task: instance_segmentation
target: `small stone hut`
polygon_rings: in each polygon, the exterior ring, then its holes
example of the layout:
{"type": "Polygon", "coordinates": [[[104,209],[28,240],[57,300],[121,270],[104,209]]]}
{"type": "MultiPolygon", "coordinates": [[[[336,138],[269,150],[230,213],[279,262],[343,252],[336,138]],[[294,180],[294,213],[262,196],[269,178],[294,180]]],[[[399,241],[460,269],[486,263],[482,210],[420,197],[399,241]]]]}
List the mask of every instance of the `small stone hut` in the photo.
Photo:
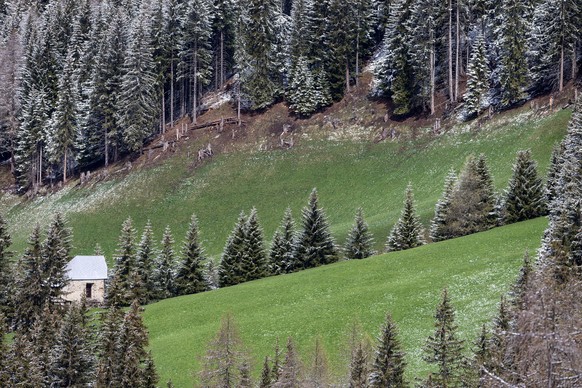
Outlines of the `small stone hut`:
{"type": "Polygon", "coordinates": [[[63,298],[68,301],[75,302],[80,301],[83,295],[85,295],[87,302],[99,304],[104,303],[105,291],[105,283],[107,279],[108,271],[106,261],[104,256],[76,256],[70,261],[66,267],[69,279],[69,283],[65,289],[63,298]]]}

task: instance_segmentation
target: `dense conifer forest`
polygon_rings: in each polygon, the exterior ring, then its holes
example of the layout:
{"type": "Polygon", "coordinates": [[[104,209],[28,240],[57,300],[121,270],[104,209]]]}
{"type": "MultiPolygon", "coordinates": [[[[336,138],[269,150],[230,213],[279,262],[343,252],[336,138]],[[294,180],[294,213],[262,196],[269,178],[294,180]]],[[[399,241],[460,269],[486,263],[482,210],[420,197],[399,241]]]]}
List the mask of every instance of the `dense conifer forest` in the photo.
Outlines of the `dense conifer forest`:
{"type": "Polygon", "coordinates": [[[0,1],[0,157],[8,161],[22,191],[58,181],[95,166],[111,164],[127,153],[139,152],[150,139],[187,114],[194,123],[207,108],[201,98],[209,91],[227,91],[232,104],[245,111],[260,111],[283,100],[298,117],[307,116],[332,104],[357,85],[367,63],[376,77],[371,95],[391,101],[390,114],[396,116],[436,114],[463,120],[472,118],[487,109],[501,110],[517,105],[539,94],[562,91],[569,81],[579,79],[581,7],[576,0],[440,1],[412,0],[312,0],[278,1],[249,0],[81,1],[63,0],[46,1],[6,0],[0,1]]]}

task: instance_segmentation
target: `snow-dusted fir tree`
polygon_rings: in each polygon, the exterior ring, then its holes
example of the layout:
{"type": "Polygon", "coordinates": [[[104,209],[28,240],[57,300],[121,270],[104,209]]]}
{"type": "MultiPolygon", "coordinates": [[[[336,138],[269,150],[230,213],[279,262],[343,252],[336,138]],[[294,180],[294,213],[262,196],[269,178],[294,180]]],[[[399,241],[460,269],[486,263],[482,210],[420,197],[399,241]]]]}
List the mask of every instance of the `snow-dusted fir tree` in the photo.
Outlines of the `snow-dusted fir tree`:
{"type": "Polygon", "coordinates": [[[146,351],[148,344],[148,334],[142,318],[140,314],[140,308],[137,302],[134,301],[124,317],[117,334],[116,346],[117,358],[119,362],[116,367],[113,379],[113,386],[144,386],[144,380],[147,375],[145,365],[149,362],[151,362],[146,351]]]}
{"type": "Polygon", "coordinates": [[[203,249],[201,245],[199,234],[199,229],[197,217],[193,214],[191,218],[190,225],[183,244],[181,259],[176,273],[175,284],[179,295],[191,294],[206,291],[208,287],[204,272],[204,261],[206,260],[203,249]]]}
{"type": "Polygon", "coordinates": [[[287,98],[290,110],[292,111],[300,116],[308,116],[316,110],[318,106],[318,102],[316,98],[316,87],[314,78],[305,57],[299,57],[291,73],[290,82],[287,94],[287,98]]]}
{"type": "Polygon", "coordinates": [[[473,50],[469,64],[468,71],[467,89],[464,96],[465,104],[465,109],[467,117],[472,117],[480,114],[486,102],[487,95],[489,90],[489,74],[487,54],[484,37],[479,33],[473,45],[473,50]]]}
{"type": "Polygon", "coordinates": [[[113,7],[104,7],[99,24],[107,26],[96,36],[100,39],[96,42],[98,49],[94,59],[95,64],[89,89],[89,110],[86,120],[86,141],[90,141],[89,152],[86,157],[90,160],[103,160],[106,167],[111,160],[116,161],[122,149],[123,144],[119,121],[122,112],[118,104],[122,88],[122,79],[127,42],[127,22],[122,13],[113,7]],[[100,136],[92,136],[96,133],[100,136]]]}
{"type": "Polygon", "coordinates": [[[94,369],[96,361],[92,347],[90,330],[85,324],[85,309],[73,304],[68,310],[64,317],[60,328],[55,339],[55,344],[51,350],[50,357],[51,383],[57,386],[80,386],[87,385],[94,381],[94,369]]]}
{"type": "Polygon", "coordinates": [[[429,113],[434,115],[436,109],[437,77],[437,64],[442,55],[437,48],[437,43],[440,36],[439,34],[444,27],[442,23],[446,19],[443,17],[445,10],[445,2],[437,0],[416,0],[411,2],[411,18],[408,26],[413,44],[410,45],[410,52],[412,65],[414,72],[414,86],[417,91],[415,98],[417,104],[424,108],[428,108],[429,113]]]}
{"type": "Polygon", "coordinates": [[[107,299],[109,306],[127,306],[131,303],[130,286],[131,281],[130,277],[135,270],[136,262],[136,245],[137,233],[133,226],[131,217],[123,223],[119,239],[115,260],[115,265],[113,271],[113,275],[107,290],[107,299]]]}
{"type": "Polygon", "coordinates": [[[244,227],[244,245],[243,260],[241,264],[241,268],[244,281],[249,281],[262,278],[269,274],[269,270],[267,258],[265,253],[263,232],[258,220],[257,212],[256,208],[253,208],[248,217],[244,227]]]}
{"type": "Polygon", "coordinates": [[[421,223],[416,211],[416,207],[411,184],[406,188],[404,206],[400,218],[394,226],[386,242],[386,250],[387,252],[404,250],[424,245],[426,242],[424,238],[424,228],[421,223]]]}
{"type": "Polygon", "coordinates": [[[175,277],[176,279],[175,265],[174,240],[169,226],[166,226],[161,243],[161,248],[156,260],[154,275],[154,281],[156,293],[156,297],[159,299],[164,299],[174,296],[176,292],[175,277]]]}
{"type": "Polygon", "coordinates": [[[69,52],[67,56],[65,66],[59,83],[58,100],[50,121],[47,133],[48,145],[48,151],[51,156],[51,160],[58,164],[62,164],[63,182],[67,182],[67,175],[69,167],[69,161],[75,159],[73,154],[75,139],[77,138],[79,113],[77,111],[78,101],[80,97],[77,92],[77,88],[73,78],[74,62],[73,53],[69,52]]]}
{"type": "Polygon", "coordinates": [[[41,285],[46,303],[52,300],[58,299],[63,296],[65,287],[69,281],[66,267],[71,258],[71,231],[62,215],[57,213],[48,228],[46,238],[42,245],[42,261],[40,267],[42,279],[41,285]]]}
{"type": "Polygon", "coordinates": [[[458,327],[455,323],[455,311],[451,303],[448,291],[445,288],[442,293],[442,298],[436,310],[434,327],[435,331],[428,339],[424,348],[424,361],[437,366],[438,371],[431,376],[436,386],[456,386],[459,382],[461,371],[461,365],[463,358],[463,341],[458,338],[458,327]]]}
{"type": "Polygon", "coordinates": [[[123,139],[128,148],[132,151],[137,151],[142,149],[145,139],[154,133],[157,115],[157,110],[155,64],[153,60],[153,49],[150,38],[151,20],[151,14],[148,4],[142,8],[139,16],[133,19],[131,27],[128,46],[123,67],[124,71],[118,104],[119,108],[119,123],[123,131],[123,139]]]}
{"type": "Polygon", "coordinates": [[[5,314],[9,301],[12,296],[10,290],[10,278],[12,277],[11,270],[11,262],[12,252],[9,251],[12,241],[11,237],[8,231],[8,226],[1,213],[0,216],[0,306],[7,306],[0,308],[0,315],[5,314]]]}
{"type": "Polygon", "coordinates": [[[247,217],[242,211],[228,239],[222,254],[219,269],[220,287],[224,287],[238,284],[244,281],[244,275],[241,267],[244,253],[245,241],[245,228],[247,217]]]}
{"type": "Polygon", "coordinates": [[[142,234],[141,239],[138,245],[136,255],[135,272],[138,274],[141,281],[140,284],[135,284],[132,293],[135,298],[139,296],[138,301],[141,304],[146,304],[151,300],[155,298],[155,294],[154,277],[153,273],[154,269],[153,265],[156,254],[155,252],[153,231],[151,222],[148,220],[142,234]]]}
{"type": "Polygon", "coordinates": [[[232,71],[235,39],[236,21],[238,14],[236,8],[236,3],[232,0],[214,0],[213,36],[212,39],[213,43],[214,59],[215,88],[221,88],[226,81],[226,76],[232,71]]]}
{"type": "Polygon", "coordinates": [[[433,242],[440,241],[453,237],[453,235],[450,231],[447,223],[448,219],[447,217],[453,194],[457,180],[457,173],[451,168],[445,179],[444,189],[440,199],[435,206],[435,215],[431,222],[430,231],[430,237],[433,242]]]}
{"type": "Polygon", "coordinates": [[[369,230],[368,225],[364,219],[363,211],[362,208],[358,208],[355,215],[354,224],[349,234],[348,234],[344,248],[344,254],[347,260],[356,259],[364,259],[376,253],[373,249],[374,240],[372,235],[369,230]]]}
{"type": "Polygon", "coordinates": [[[180,66],[182,76],[189,80],[189,99],[191,106],[190,110],[193,122],[197,120],[199,101],[203,86],[208,85],[211,79],[212,71],[211,65],[212,61],[211,43],[212,25],[214,15],[212,11],[212,2],[208,0],[189,0],[186,5],[182,20],[182,34],[181,61],[180,66]]]}
{"type": "Polygon", "coordinates": [[[496,4],[495,14],[498,19],[497,24],[498,28],[495,32],[496,38],[494,44],[498,49],[499,57],[493,59],[497,66],[493,74],[495,90],[499,105],[509,107],[525,98],[524,90],[528,82],[529,71],[526,59],[527,6],[527,0],[504,0],[496,4]]]}
{"type": "Polygon", "coordinates": [[[14,298],[15,302],[15,327],[18,329],[25,329],[30,327],[41,313],[46,303],[45,294],[42,287],[43,281],[42,273],[40,268],[42,260],[42,249],[41,232],[40,227],[36,225],[30,235],[28,241],[28,246],[19,260],[17,265],[16,290],[14,298]]]}
{"type": "Polygon", "coordinates": [[[580,215],[582,191],[582,173],[581,175],[582,156],[580,152],[582,148],[582,104],[579,100],[576,104],[572,117],[568,126],[568,131],[563,141],[563,152],[561,158],[561,168],[556,185],[556,195],[548,205],[549,211],[549,225],[544,234],[540,256],[542,264],[547,264],[545,260],[553,257],[558,251],[569,252],[571,243],[579,231],[582,223],[580,215]]]}
{"type": "Polygon", "coordinates": [[[407,386],[404,379],[404,372],[406,364],[404,360],[405,355],[401,348],[401,344],[397,337],[397,328],[390,314],[388,314],[378,339],[378,343],[375,357],[369,377],[368,382],[368,386],[372,388],[389,387],[393,387],[398,388],[407,386]]]}
{"type": "Polygon", "coordinates": [[[563,163],[562,156],[564,152],[564,143],[562,142],[554,146],[550,160],[550,167],[549,165],[546,181],[546,194],[547,204],[552,203],[557,196],[560,189],[558,185],[559,185],[559,179],[560,173],[563,167],[563,163]]]}
{"type": "Polygon", "coordinates": [[[537,162],[532,158],[530,150],[518,152],[516,160],[513,166],[513,174],[504,195],[503,221],[506,223],[512,223],[534,218],[544,215],[546,211],[546,200],[544,186],[542,180],[537,173],[537,162]]]}
{"type": "Polygon", "coordinates": [[[461,173],[453,191],[448,211],[445,218],[446,227],[449,233],[449,237],[457,237],[489,229],[497,223],[496,205],[497,201],[495,196],[493,184],[486,159],[483,154],[477,160],[472,154],[468,159],[461,173]]]}
{"type": "Polygon", "coordinates": [[[379,91],[386,96],[390,96],[395,104],[394,113],[398,115],[407,114],[411,108],[411,96],[412,92],[411,87],[412,83],[408,43],[409,45],[409,32],[406,25],[407,11],[408,3],[404,0],[397,0],[390,7],[390,12],[383,43],[383,47],[384,57],[381,58],[376,74],[379,81],[379,91]]]}
{"type": "Polygon", "coordinates": [[[293,258],[294,256],[293,265],[289,266],[289,270],[294,271],[315,267],[338,261],[338,253],[333,239],[329,230],[329,225],[324,211],[319,205],[317,190],[314,188],[311,193],[308,204],[302,211],[302,229],[298,234],[294,243],[293,258]]]}
{"type": "Polygon", "coordinates": [[[582,6],[577,0],[565,0],[557,2],[553,0],[544,0],[536,4],[533,19],[529,33],[530,41],[529,63],[532,69],[532,78],[537,94],[553,90],[562,91],[568,79],[576,78],[577,66],[577,47],[579,40],[579,31],[582,20],[582,6]]]}
{"type": "Polygon", "coordinates": [[[284,48],[275,46],[277,26],[276,22],[281,9],[275,0],[244,0],[240,5],[241,12],[238,29],[238,40],[236,46],[236,60],[239,73],[242,91],[245,98],[249,103],[249,108],[254,110],[263,109],[272,104],[280,95],[282,91],[282,86],[277,67],[277,52],[284,48]]]}
{"type": "Polygon", "coordinates": [[[287,272],[287,268],[293,261],[293,243],[295,235],[295,224],[292,215],[291,209],[287,208],[280,226],[276,231],[273,237],[271,244],[269,255],[270,269],[270,273],[275,275],[287,272]]]}

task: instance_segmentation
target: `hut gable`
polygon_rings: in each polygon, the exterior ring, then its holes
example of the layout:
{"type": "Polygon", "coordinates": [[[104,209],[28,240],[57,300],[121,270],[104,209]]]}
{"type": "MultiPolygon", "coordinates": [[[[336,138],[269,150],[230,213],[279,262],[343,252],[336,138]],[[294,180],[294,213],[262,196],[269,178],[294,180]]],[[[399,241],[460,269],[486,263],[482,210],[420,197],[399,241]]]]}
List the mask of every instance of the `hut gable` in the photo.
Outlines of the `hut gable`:
{"type": "Polygon", "coordinates": [[[64,299],[73,302],[80,301],[84,294],[87,301],[99,304],[104,302],[105,292],[105,282],[107,279],[108,271],[106,261],[104,256],[75,256],[68,264],[66,268],[69,280],[69,283],[65,289],[65,294],[64,299]]]}

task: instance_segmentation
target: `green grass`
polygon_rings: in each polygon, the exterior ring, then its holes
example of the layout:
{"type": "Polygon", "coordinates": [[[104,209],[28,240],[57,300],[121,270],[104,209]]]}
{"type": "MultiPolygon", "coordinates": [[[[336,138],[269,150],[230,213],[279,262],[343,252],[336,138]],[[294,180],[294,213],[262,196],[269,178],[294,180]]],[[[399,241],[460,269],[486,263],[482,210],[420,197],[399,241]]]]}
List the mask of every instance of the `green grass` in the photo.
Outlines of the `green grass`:
{"type": "Polygon", "coordinates": [[[252,355],[254,374],[258,374],[264,357],[272,354],[277,337],[283,345],[289,335],[293,337],[306,364],[310,363],[310,353],[316,337],[320,335],[331,360],[331,368],[336,378],[346,372],[345,352],[350,324],[358,321],[366,333],[375,338],[387,312],[391,312],[400,330],[400,338],[407,353],[408,377],[424,376],[428,368],[421,360],[421,349],[432,328],[434,311],[444,286],[449,288],[456,311],[461,337],[471,344],[483,324],[495,315],[497,302],[517,276],[524,252],[534,253],[547,222],[545,217],[457,239],[431,244],[412,250],[387,254],[359,261],[349,261],[292,274],[263,279],[233,287],[163,301],[146,307],[145,320],[150,332],[150,344],[162,384],[171,379],[179,387],[192,387],[195,372],[199,370],[199,357],[204,354],[205,346],[217,331],[221,316],[228,312],[232,313],[239,327],[242,339],[252,355]]]}
{"type": "Polygon", "coordinates": [[[302,138],[294,149],[222,154],[198,168],[192,169],[192,156],[198,145],[185,146],[161,166],[143,169],[88,188],[68,187],[52,195],[23,203],[5,194],[0,199],[0,206],[10,225],[16,251],[22,252],[34,223],[46,224],[56,210],[64,212],[74,230],[74,254],[91,254],[96,243],[101,244],[110,262],[116,246],[121,224],[130,215],[138,229],[142,229],[147,219],[151,219],[158,242],[165,226],[169,224],[179,244],[184,237],[191,214],[195,212],[199,217],[203,243],[208,253],[214,257],[219,255],[240,211],[256,207],[268,241],[278,225],[286,207],[290,205],[297,219],[313,186],[318,188],[321,202],[329,216],[334,236],[342,244],[352,223],[355,210],[359,205],[363,207],[378,247],[382,246],[390,229],[401,211],[406,184],[412,182],[422,221],[427,225],[433,214],[435,204],[441,194],[444,178],[451,166],[459,171],[469,153],[484,153],[488,156],[496,186],[500,191],[506,186],[517,149],[532,148],[534,158],[538,160],[541,173],[545,173],[553,145],[563,137],[571,114],[569,110],[564,110],[546,118],[531,121],[523,115],[513,113],[477,133],[471,132],[462,133],[464,126],[458,126],[455,132],[435,139],[425,136],[415,140],[381,143],[322,140],[322,133],[309,133],[310,141],[302,138]]]}

